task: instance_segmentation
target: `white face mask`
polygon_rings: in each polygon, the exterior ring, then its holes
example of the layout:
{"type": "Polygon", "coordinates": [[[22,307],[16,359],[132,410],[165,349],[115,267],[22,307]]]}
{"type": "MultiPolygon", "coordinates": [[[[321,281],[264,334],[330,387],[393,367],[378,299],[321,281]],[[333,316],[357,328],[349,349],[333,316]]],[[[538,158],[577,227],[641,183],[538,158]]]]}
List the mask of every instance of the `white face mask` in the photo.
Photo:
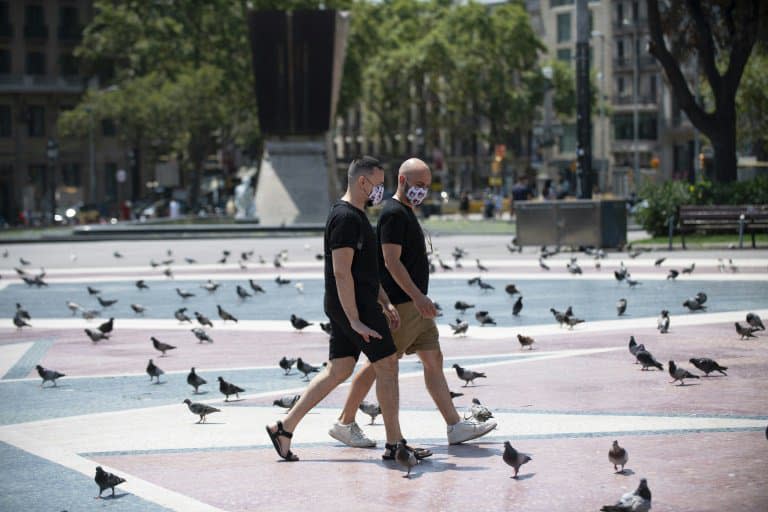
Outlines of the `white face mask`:
{"type": "MultiPolygon", "coordinates": [[[[413,206],[417,206],[421,204],[426,197],[428,193],[428,189],[425,187],[421,187],[411,186],[406,189],[406,197],[413,206]]],[[[407,180],[406,183],[407,186],[407,180]]]]}
{"type": "Polygon", "coordinates": [[[372,207],[378,204],[383,200],[384,192],[384,184],[374,185],[368,178],[364,178],[374,187],[368,196],[368,199],[372,207]]]}

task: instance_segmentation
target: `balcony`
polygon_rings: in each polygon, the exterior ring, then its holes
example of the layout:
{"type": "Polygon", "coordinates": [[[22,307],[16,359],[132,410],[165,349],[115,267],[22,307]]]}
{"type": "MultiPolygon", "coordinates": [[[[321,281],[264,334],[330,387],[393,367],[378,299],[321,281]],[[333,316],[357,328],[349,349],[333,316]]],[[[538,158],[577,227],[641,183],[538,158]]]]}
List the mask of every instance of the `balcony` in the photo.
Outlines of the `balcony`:
{"type": "Polygon", "coordinates": [[[5,41],[13,39],[14,33],[14,28],[10,23],[0,24],[0,40],[5,41]]]}
{"type": "Polygon", "coordinates": [[[624,20],[614,20],[613,25],[614,33],[631,33],[636,31],[640,33],[644,33],[648,31],[648,18],[642,18],[635,21],[626,19],[624,20]]]}
{"type": "Polygon", "coordinates": [[[24,37],[27,39],[43,40],[47,40],[48,36],[48,27],[44,25],[24,25],[24,37]]]}
{"type": "MultiPolygon", "coordinates": [[[[613,62],[614,70],[616,71],[629,70],[631,71],[636,62],[633,57],[620,57],[618,58],[614,58],[613,62]]],[[[660,66],[655,58],[649,55],[643,55],[639,57],[639,60],[638,64],[640,69],[646,69],[658,67],[660,66]]]]}
{"type": "MultiPolygon", "coordinates": [[[[633,95],[617,95],[612,97],[612,105],[620,107],[630,107],[634,106],[633,99],[633,95]]],[[[657,97],[649,95],[639,95],[637,99],[637,105],[647,107],[657,107],[658,99],[657,97]]]]}
{"type": "Polygon", "coordinates": [[[81,25],[62,25],[58,27],[58,37],[59,41],[65,43],[78,44],[82,40],[82,36],[83,28],[81,25]]]}
{"type": "Polygon", "coordinates": [[[81,77],[55,77],[31,75],[0,74],[0,93],[82,93],[85,89],[85,80],[81,77]]]}

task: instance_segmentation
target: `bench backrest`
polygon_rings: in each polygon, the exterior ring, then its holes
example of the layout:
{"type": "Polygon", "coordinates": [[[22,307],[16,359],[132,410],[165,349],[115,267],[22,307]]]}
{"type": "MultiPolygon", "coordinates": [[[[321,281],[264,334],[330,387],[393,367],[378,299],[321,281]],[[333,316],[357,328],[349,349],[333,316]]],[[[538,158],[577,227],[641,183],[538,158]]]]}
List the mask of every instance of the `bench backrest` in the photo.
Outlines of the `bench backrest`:
{"type": "Polygon", "coordinates": [[[738,221],[739,217],[743,214],[748,221],[768,221],[768,205],[681,205],[678,210],[678,218],[680,222],[693,221],[738,221]]]}

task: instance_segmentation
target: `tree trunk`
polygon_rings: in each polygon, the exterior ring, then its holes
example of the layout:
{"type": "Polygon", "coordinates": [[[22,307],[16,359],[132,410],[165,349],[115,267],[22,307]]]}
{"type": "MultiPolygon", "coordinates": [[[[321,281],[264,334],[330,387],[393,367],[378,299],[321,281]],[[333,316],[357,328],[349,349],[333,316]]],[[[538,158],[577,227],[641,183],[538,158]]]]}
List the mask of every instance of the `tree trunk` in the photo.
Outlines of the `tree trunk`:
{"type": "Polygon", "coordinates": [[[736,131],[735,112],[735,107],[732,106],[729,110],[718,112],[719,121],[716,125],[715,133],[708,134],[713,146],[714,154],[714,181],[724,183],[736,181],[737,177],[736,131]]]}

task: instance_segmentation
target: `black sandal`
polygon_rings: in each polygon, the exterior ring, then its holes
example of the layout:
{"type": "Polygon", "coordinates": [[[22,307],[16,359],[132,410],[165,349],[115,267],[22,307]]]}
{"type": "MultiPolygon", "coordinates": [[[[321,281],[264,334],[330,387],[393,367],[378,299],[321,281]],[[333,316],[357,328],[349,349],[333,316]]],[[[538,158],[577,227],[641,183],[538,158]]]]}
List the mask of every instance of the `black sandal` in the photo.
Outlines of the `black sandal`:
{"type": "Polygon", "coordinates": [[[278,438],[282,436],[289,439],[293,437],[292,433],[284,430],[283,426],[281,421],[277,421],[276,427],[276,431],[272,431],[269,426],[266,426],[266,430],[278,455],[283,459],[287,461],[298,461],[300,457],[296,456],[289,448],[288,453],[284,454],[281,451],[278,438]]]}
{"type": "MultiPolygon", "coordinates": [[[[405,444],[406,449],[414,453],[417,460],[421,460],[425,458],[430,457],[433,453],[429,449],[423,448],[415,448],[408,446],[406,441],[404,438],[401,443],[405,444]]],[[[395,460],[395,452],[397,448],[397,444],[391,444],[385,443],[385,452],[382,456],[382,460],[395,460]]]]}

